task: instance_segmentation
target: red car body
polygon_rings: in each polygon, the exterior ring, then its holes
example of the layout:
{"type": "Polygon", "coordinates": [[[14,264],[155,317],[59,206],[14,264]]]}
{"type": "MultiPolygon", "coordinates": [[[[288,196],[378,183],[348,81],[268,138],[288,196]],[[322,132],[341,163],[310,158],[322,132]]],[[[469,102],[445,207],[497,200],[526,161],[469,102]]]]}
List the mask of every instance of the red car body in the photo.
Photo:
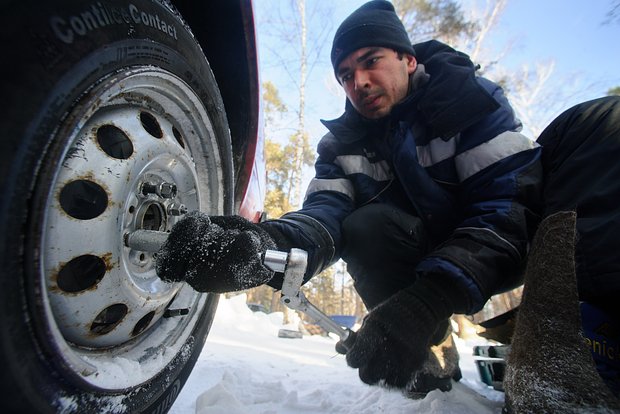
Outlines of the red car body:
{"type": "Polygon", "coordinates": [[[204,2],[198,2],[191,0],[180,0],[173,3],[187,21],[211,65],[224,101],[232,136],[236,183],[234,199],[235,211],[246,218],[255,222],[259,220],[262,212],[265,192],[265,180],[264,139],[262,131],[262,121],[259,68],[253,8],[251,1],[244,0],[234,1],[223,0],[204,2]]]}

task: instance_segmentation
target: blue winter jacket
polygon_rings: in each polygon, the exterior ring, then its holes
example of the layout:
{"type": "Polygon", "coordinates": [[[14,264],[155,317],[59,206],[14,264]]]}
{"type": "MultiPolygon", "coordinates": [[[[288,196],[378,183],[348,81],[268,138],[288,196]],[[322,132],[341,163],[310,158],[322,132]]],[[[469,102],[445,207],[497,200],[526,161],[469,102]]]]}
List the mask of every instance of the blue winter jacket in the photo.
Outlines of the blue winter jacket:
{"type": "MultiPolygon", "coordinates": [[[[309,251],[309,264],[306,280],[338,259],[342,245],[341,222],[355,209],[372,202],[388,203],[423,219],[433,248],[414,270],[420,275],[445,274],[467,295],[469,313],[479,310],[490,296],[519,284],[529,242],[539,218],[541,182],[540,146],[520,133],[521,126],[499,86],[475,75],[476,68],[467,56],[439,42],[432,41],[414,45],[419,65],[412,77],[413,89],[405,100],[394,108],[387,119],[372,121],[360,116],[347,101],[345,113],[334,121],[323,121],[329,132],[319,142],[315,176],[309,185],[302,209],[266,223],[281,232],[292,245],[309,251]]],[[[275,287],[281,284],[281,278],[276,277],[270,284],[275,287]]]]}

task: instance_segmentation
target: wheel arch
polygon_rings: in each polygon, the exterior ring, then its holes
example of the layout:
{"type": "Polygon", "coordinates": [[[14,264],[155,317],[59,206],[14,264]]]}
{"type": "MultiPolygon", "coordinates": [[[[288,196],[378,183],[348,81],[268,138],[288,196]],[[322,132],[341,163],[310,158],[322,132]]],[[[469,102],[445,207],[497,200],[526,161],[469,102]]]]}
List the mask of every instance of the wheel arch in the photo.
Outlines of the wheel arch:
{"type": "Polygon", "coordinates": [[[260,101],[260,81],[253,6],[250,0],[214,0],[207,2],[198,2],[191,0],[175,0],[174,4],[188,24],[203,50],[215,75],[225,106],[232,138],[235,184],[234,205],[237,212],[246,198],[250,198],[249,192],[256,191],[261,192],[264,188],[263,156],[262,117],[260,101]]]}

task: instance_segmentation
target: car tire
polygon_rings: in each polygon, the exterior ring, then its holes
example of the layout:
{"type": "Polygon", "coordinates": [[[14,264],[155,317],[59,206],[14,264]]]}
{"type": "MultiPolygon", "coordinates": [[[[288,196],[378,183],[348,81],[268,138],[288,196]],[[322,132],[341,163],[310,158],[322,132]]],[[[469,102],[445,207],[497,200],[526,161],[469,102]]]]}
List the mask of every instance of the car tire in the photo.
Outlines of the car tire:
{"type": "Polygon", "coordinates": [[[4,100],[1,124],[0,180],[3,193],[0,203],[0,251],[2,324],[0,330],[2,412],[137,412],[166,413],[183,386],[205,342],[217,305],[218,295],[198,294],[184,284],[167,284],[156,278],[153,253],[132,250],[124,244],[128,234],[137,229],[167,231],[189,210],[201,210],[213,214],[231,214],[233,194],[233,166],[230,133],[217,84],[202,50],[175,9],[166,1],[148,0],[85,2],[66,0],[42,3],[29,1],[3,2],[0,29],[4,57],[0,94],[4,100]]]}

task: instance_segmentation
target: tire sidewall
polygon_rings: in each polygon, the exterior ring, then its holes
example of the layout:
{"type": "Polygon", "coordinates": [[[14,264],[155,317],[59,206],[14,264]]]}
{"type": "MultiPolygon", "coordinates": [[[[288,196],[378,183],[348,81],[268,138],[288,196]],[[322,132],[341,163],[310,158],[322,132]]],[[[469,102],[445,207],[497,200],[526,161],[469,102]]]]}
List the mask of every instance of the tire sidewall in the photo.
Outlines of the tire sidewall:
{"type": "MultiPolygon", "coordinates": [[[[2,371],[2,398],[9,411],[29,409],[37,412],[58,411],[59,407],[54,405],[59,396],[71,399],[78,411],[96,410],[104,401],[115,401],[113,397],[129,395],[120,406],[128,412],[164,412],[170,407],[188,376],[203,345],[214,315],[217,296],[208,297],[204,312],[200,315],[183,356],[178,356],[148,383],[121,393],[107,393],[70,377],[68,368],[61,365],[55,357],[56,347],[45,339],[51,338],[42,315],[43,290],[39,283],[37,242],[41,234],[40,224],[54,172],[68,143],[55,134],[63,118],[95,82],[106,76],[134,66],[153,65],[172,72],[184,80],[202,100],[214,126],[226,176],[225,195],[232,196],[230,139],[221,99],[213,76],[199,46],[181,20],[168,6],[157,1],[136,0],[129,3],[110,1],[93,2],[67,1],[44,4],[13,3],[2,8],[9,11],[0,18],[3,42],[10,45],[8,52],[11,67],[3,68],[1,92],[7,105],[6,115],[1,122],[5,136],[0,153],[3,196],[0,208],[0,265],[2,269],[1,307],[5,315],[0,346],[5,367],[2,371]],[[86,26],[84,15],[94,7],[99,10],[99,22],[110,23],[82,31],[79,20],[86,26]],[[148,16],[157,16],[160,25],[149,24],[148,16]],[[113,10],[117,9],[122,21],[116,23],[113,10]]],[[[230,202],[225,202],[227,213],[231,210],[230,202]]]]}

